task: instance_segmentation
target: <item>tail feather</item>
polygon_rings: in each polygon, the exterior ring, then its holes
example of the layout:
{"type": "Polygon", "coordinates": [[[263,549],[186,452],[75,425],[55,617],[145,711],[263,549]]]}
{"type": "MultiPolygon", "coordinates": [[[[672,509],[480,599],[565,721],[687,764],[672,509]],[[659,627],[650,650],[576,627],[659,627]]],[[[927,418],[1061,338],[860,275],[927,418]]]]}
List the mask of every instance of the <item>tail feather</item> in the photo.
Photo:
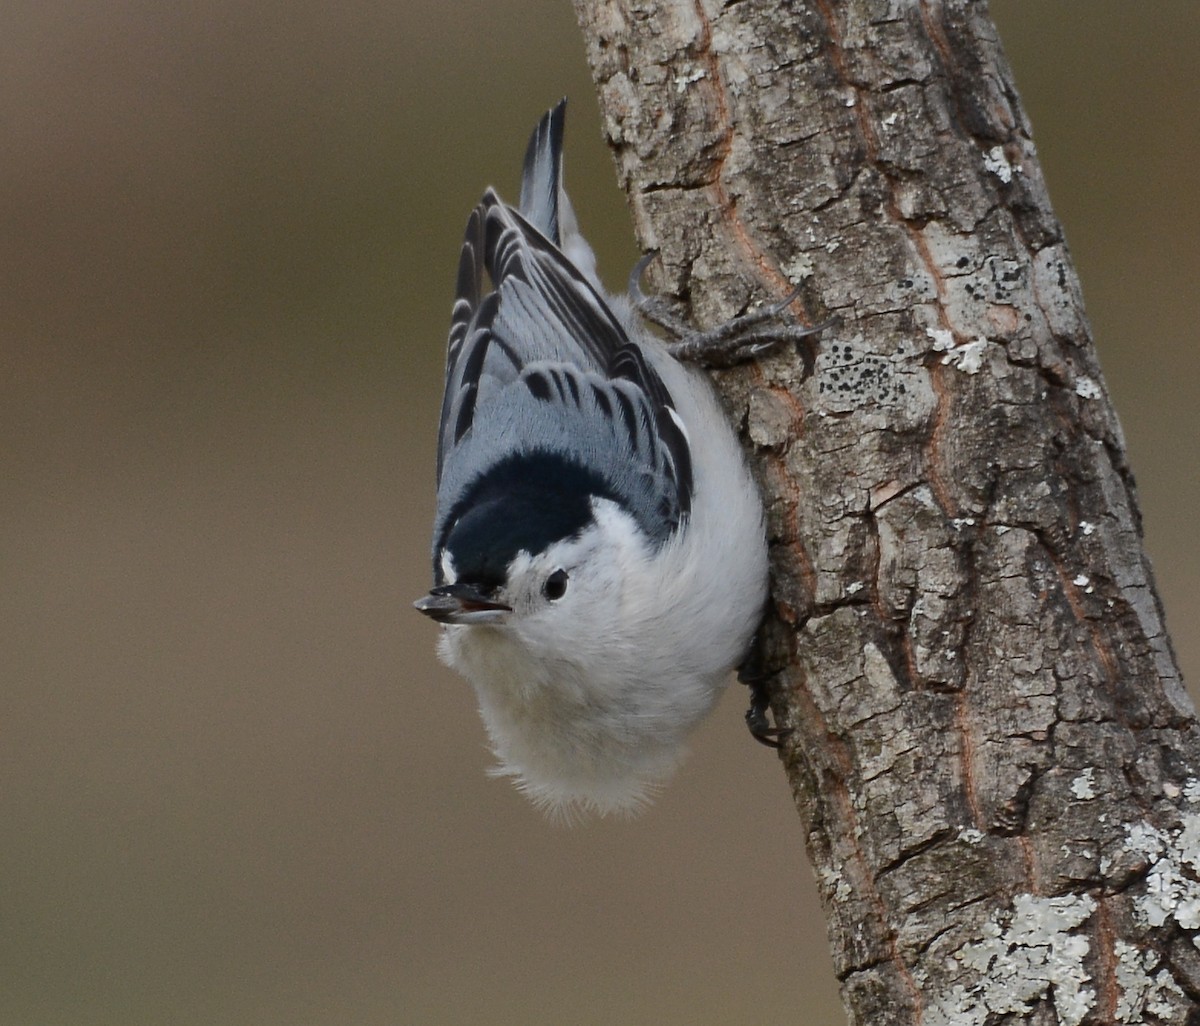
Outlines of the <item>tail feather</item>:
{"type": "Polygon", "coordinates": [[[566,102],[565,98],[543,116],[531,135],[525,155],[519,206],[521,214],[548,239],[561,249],[560,222],[560,199],[562,195],[562,161],[566,102]]]}
{"type": "Polygon", "coordinates": [[[575,214],[563,183],[563,154],[566,102],[565,98],[544,114],[531,136],[525,156],[519,206],[520,213],[550,241],[559,248],[585,277],[599,289],[600,284],[596,271],[594,254],[579,230],[575,214]]]}

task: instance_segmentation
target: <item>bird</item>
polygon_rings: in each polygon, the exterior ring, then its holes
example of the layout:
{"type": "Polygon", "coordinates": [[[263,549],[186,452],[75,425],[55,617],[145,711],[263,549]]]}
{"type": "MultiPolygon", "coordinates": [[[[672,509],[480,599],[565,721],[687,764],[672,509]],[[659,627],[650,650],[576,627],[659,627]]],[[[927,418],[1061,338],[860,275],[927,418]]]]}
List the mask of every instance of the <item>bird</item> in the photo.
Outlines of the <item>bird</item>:
{"type": "MultiPolygon", "coordinates": [[[[434,585],[414,606],[441,625],[438,656],[472,684],[496,764],[491,774],[509,777],[536,806],[557,819],[637,813],[651,801],[681,763],[688,736],[715,704],[731,674],[746,658],[768,598],[768,556],[762,501],[733,428],[698,360],[760,351],[778,337],[804,338],[825,326],[758,333],[750,329],[783,309],[781,303],[713,331],[667,341],[650,331],[638,309],[649,306],[637,285],[647,260],[636,267],[627,296],[606,292],[563,184],[565,98],[541,117],[527,144],[518,206],[507,205],[489,186],[468,219],[458,267],[438,435],[432,557],[434,585]]],[[[746,718],[759,739],[772,743],[761,696],[746,718]]]]}

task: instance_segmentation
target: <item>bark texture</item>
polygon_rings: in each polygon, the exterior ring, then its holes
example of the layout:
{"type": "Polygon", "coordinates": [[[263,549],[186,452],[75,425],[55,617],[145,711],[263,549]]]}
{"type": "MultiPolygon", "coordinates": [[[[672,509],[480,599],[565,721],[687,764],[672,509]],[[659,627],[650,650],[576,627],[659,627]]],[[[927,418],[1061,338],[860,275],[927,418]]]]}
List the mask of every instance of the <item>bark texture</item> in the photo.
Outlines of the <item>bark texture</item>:
{"type": "Polygon", "coordinates": [[[1137,505],[1121,433],[1096,360],[1074,270],[1047,196],[1024,112],[984,2],[576,0],[608,134],[643,247],[661,252],[651,282],[708,327],[803,283],[797,315],[844,318],[822,341],[811,377],[790,352],[720,374],[720,388],[742,429],[767,501],[773,560],[773,612],[769,625],[774,714],[794,731],[782,752],[822,891],[837,972],[852,1023],[1200,1023],[1200,730],[1177,669],[1142,545],[1137,505]]]}

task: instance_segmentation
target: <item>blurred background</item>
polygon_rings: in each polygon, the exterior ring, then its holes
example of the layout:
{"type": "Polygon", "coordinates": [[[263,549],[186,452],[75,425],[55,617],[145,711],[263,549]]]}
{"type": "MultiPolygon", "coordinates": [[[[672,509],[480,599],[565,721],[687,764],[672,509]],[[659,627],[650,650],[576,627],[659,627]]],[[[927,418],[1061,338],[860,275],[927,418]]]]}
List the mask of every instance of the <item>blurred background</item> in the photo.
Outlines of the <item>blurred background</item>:
{"type": "MultiPolygon", "coordinates": [[[[843,1023],[798,821],[776,761],[746,738],[738,688],[699,733],[681,775],[643,819],[557,829],[484,769],[490,764],[469,688],[434,661],[435,628],[409,607],[427,587],[434,423],[461,226],[486,183],[513,197],[527,132],[547,104],[571,96],[567,180],[609,281],[620,284],[637,253],[603,142],[581,40],[566,0],[289,3],[8,0],[0,17],[0,508],[0,1025],[708,1023],[843,1023]]],[[[1148,543],[1185,675],[1199,671],[1196,510],[1200,504],[1198,212],[1200,4],[993,3],[1083,284],[1106,374],[1140,483],[1148,543]]]]}

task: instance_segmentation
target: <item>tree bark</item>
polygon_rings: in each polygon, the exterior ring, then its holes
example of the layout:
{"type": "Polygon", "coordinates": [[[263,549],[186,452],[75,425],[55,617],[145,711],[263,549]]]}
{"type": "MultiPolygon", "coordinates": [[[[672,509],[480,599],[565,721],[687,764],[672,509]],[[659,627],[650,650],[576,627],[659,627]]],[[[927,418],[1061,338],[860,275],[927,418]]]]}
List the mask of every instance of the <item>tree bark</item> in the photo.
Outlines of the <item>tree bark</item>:
{"type": "Polygon", "coordinates": [[[812,375],[792,353],[720,373],[718,384],[750,452],[768,506],[773,602],[767,630],[774,717],[793,731],[781,751],[817,873],[843,995],[852,1023],[1200,1023],[1200,730],[1177,668],[1142,545],[1138,508],[1119,424],[1109,402],[1060,226],[1053,215],[1014,80],[982,1],[576,0],[605,124],[643,248],[661,253],[655,285],[708,327],[799,285],[807,321],[840,314],[842,325],[823,336],[812,375]]]}

